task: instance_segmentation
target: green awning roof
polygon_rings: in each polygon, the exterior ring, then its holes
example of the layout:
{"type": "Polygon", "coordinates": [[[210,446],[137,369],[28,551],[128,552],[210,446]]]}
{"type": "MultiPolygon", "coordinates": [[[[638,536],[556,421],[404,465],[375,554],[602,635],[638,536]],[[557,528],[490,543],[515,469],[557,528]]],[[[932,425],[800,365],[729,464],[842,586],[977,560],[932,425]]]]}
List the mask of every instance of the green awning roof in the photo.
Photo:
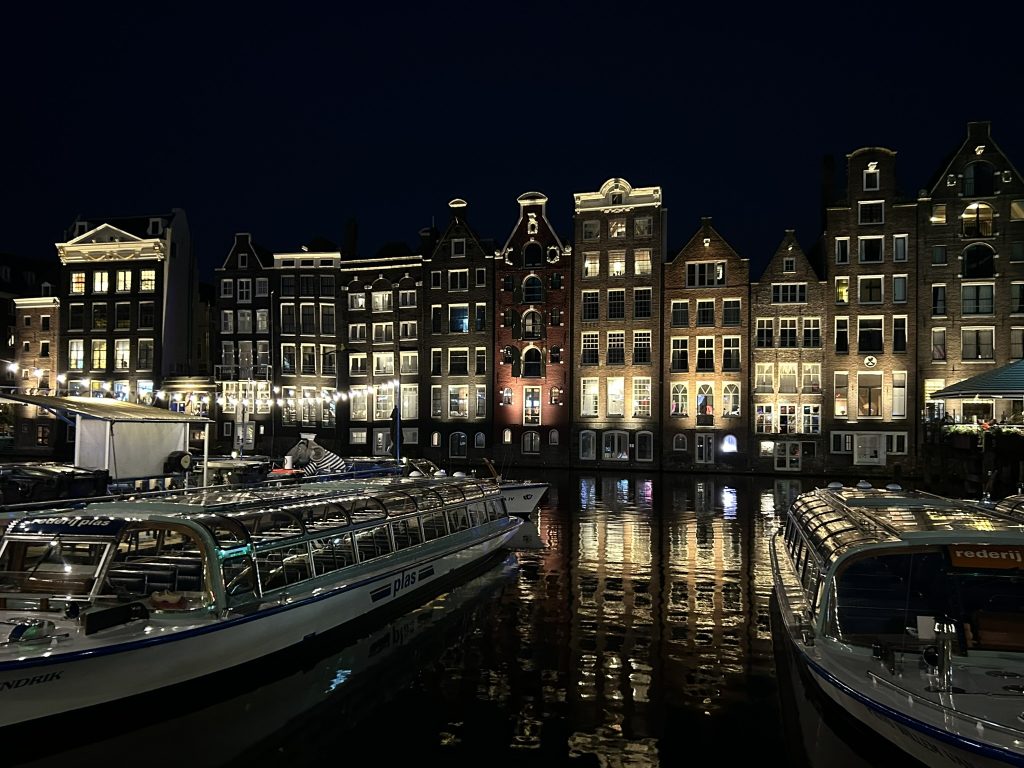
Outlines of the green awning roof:
{"type": "Polygon", "coordinates": [[[960,399],[977,397],[988,398],[1007,398],[1024,399],[1024,360],[1020,360],[996,369],[989,370],[946,387],[932,394],[930,399],[960,399]]]}

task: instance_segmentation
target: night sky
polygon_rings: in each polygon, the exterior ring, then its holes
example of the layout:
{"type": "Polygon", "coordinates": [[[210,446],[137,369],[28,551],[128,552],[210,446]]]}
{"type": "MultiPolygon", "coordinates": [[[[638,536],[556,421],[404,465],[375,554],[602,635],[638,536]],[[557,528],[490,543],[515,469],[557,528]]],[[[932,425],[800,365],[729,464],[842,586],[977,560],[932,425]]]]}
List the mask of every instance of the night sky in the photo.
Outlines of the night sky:
{"type": "Polygon", "coordinates": [[[1021,12],[978,8],[978,15],[920,9],[869,17],[871,6],[829,7],[828,17],[748,15],[737,5],[701,10],[679,2],[670,10],[642,3],[369,4],[302,11],[303,4],[240,6],[236,16],[211,4],[164,4],[158,13],[140,5],[82,4],[68,10],[4,10],[0,55],[7,108],[0,113],[1,251],[35,259],[56,259],[54,246],[77,214],[92,218],[186,210],[205,278],[224,259],[236,231],[249,231],[262,246],[284,252],[320,237],[341,243],[349,220],[358,223],[358,255],[369,256],[393,240],[416,246],[418,230],[433,223],[443,230],[452,197],[469,201],[468,220],[481,237],[503,243],[516,221],[518,195],[536,190],[549,196],[548,217],[564,238],[571,236],[573,193],[593,190],[615,175],[637,186],[661,185],[669,216],[669,252],[678,251],[707,216],[741,255],[750,258],[755,278],[789,228],[809,250],[820,236],[822,161],[830,153],[843,171],[846,153],[867,145],[895,149],[900,186],[910,195],[927,185],[964,138],[969,120],[991,120],[993,139],[1024,170],[1024,124],[1019,47],[1021,12]]]}

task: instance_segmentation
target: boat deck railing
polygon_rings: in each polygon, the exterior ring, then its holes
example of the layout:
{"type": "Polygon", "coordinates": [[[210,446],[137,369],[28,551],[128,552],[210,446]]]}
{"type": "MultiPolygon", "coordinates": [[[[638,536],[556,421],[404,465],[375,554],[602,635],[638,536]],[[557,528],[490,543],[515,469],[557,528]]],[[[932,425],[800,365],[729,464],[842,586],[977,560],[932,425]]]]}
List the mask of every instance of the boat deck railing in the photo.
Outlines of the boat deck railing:
{"type": "MultiPolygon", "coordinates": [[[[867,676],[873,685],[891,690],[912,703],[916,707],[920,706],[935,712],[947,722],[951,719],[959,720],[973,729],[983,729],[1001,734],[1015,741],[1024,741],[1024,730],[1019,729],[969,714],[944,706],[940,703],[922,696],[868,669],[867,676]]],[[[1005,698],[1021,698],[1019,693],[1006,693],[1005,698]]],[[[990,696],[994,694],[979,692],[978,696],[990,696]]]]}

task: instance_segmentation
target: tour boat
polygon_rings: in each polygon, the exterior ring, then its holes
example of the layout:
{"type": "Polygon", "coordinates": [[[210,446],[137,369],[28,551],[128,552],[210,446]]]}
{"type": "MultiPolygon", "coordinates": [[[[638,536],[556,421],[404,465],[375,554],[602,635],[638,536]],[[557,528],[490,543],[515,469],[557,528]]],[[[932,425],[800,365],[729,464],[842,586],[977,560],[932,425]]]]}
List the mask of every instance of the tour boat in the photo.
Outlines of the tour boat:
{"type": "MultiPolygon", "coordinates": [[[[298,443],[285,454],[286,462],[303,475],[302,480],[372,474],[398,474],[445,477],[448,473],[427,458],[403,458],[401,462],[389,456],[375,457],[343,457],[315,442],[315,434],[303,433],[298,443]]],[[[498,485],[509,513],[519,517],[530,518],[550,488],[548,483],[538,481],[506,479],[499,474],[491,461],[485,457],[484,461],[490,472],[492,481],[498,485]]],[[[464,477],[466,473],[456,472],[452,476],[464,477]]]]}
{"type": "Polygon", "coordinates": [[[490,556],[511,548],[524,521],[507,513],[499,488],[484,479],[393,477],[331,481],[263,488],[204,489],[156,498],[93,503],[67,512],[30,513],[11,522],[0,541],[0,627],[0,727],[162,689],[260,659],[389,608],[393,610],[455,579],[490,556]]]}
{"type": "Polygon", "coordinates": [[[1011,497],[996,504],[951,499],[893,486],[878,490],[863,481],[854,488],[835,484],[798,495],[770,543],[775,601],[774,630],[783,633],[808,676],[826,697],[909,755],[930,766],[1024,766],[1024,497],[1011,497]]]}

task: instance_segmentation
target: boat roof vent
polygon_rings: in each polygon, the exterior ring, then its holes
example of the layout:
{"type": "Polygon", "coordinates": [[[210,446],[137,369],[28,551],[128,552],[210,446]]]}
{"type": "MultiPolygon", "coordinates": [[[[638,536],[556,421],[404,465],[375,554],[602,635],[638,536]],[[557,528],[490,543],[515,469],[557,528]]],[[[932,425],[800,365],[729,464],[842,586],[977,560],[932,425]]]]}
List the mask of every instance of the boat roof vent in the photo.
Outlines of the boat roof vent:
{"type": "Polygon", "coordinates": [[[902,486],[898,483],[891,483],[886,486],[886,490],[891,491],[901,491],[903,490],[902,486]]]}
{"type": "Polygon", "coordinates": [[[861,479],[857,484],[856,487],[859,490],[864,490],[871,489],[872,487],[871,483],[866,480],[861,479]]]}
{"type": "Polygon", "coordinates": [[[843,488],[843,483],[836,481],[834,481],[829,483],[827,487],[831,490],[839,490],[843,488]]]}

